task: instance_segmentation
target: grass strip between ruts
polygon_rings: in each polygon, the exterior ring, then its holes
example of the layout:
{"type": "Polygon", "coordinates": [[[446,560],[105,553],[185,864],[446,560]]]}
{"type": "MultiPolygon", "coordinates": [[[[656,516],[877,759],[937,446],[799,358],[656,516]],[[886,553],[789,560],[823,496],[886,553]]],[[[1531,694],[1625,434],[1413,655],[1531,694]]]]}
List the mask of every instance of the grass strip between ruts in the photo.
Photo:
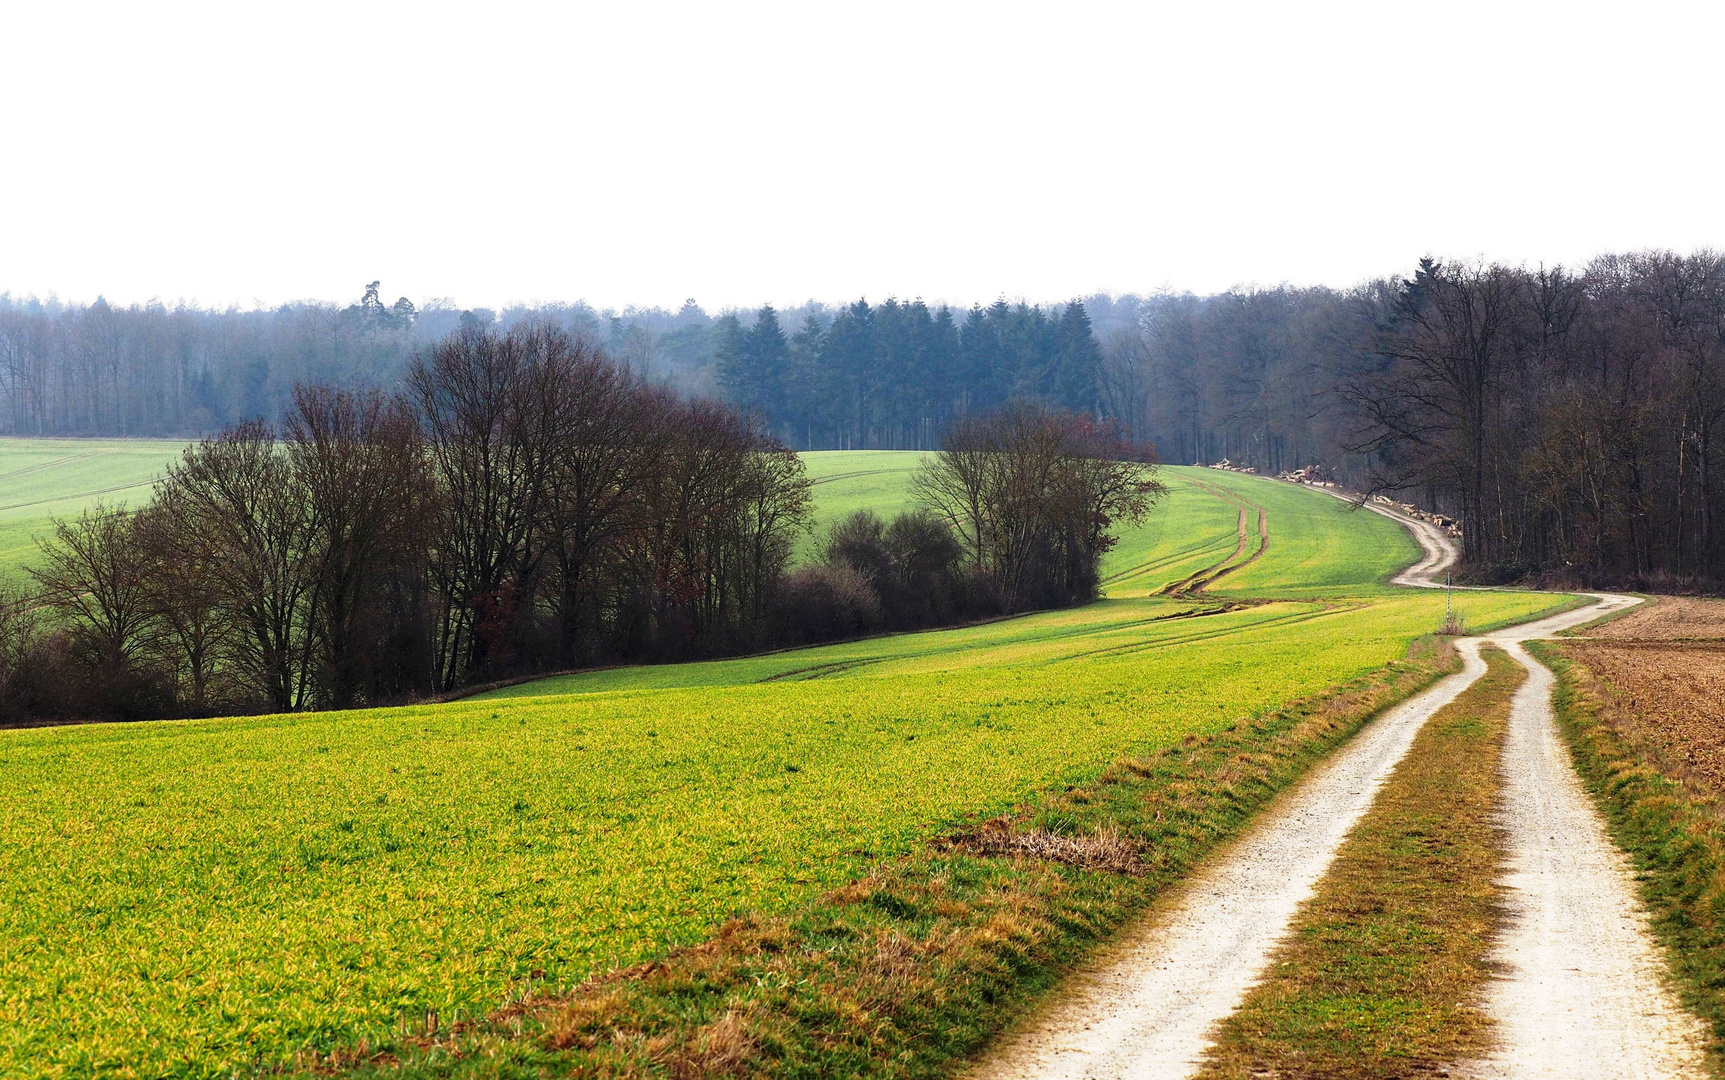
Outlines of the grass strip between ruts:
{"type": "Polygon", "coordinates": [[[1269,972],[1224,1023],[1199,1075],[1214,1080],[1260,1076],[1363,1079],[1435,1074],[1444,1064],[1476,1057],[1489,1046],[1490,1021],[1482,1010],[1491,938],[1501,919],[1499,876],[1505,856],[1494,817],[1502,747],[1513,693],[1525,678],[1525,670],[1499,649],[1486,648],[1487,674],[1423,725],[1412,746],[1349,835],[1270,963],[1269,972]]]}
{"type": "Polygon", "coordinates": [[[714,939],[651,963],[590,980],[565,997],[522,996],[480,1023],[443,1027],[431,1015],[391,1044],[298,1061],[300,1069],[414,1076],[539,1077],[547,1070],[577,1076],[940,1076],[1024,1013],[1073,964],[1374,715],[1455,669],[1448,643],[1425,638],[1402,660],[1347,684],[1143,758],[1119,762],[1102,776],[968,836],[950,836],[783,917],[749,916],[729,921],[714,939]],[[1064,851],[1071,862],[1036,856],[1064,851]]]}
{"type": "Polygon", "coordinates": [[[1611,837],[1628,853],[1636,867],[1639,897],[1649,910],[1651,927],[1668,959],[1679,1000],[1705,1022],[1708,1033],[1707,1064],[1714,1076],[1725,1076],[1725,808],[1717,799],[1659,770],[1648,753],[1613,723],[1611,694],[1584,665],[1566,655],[1560,645],[1534,642],[1528,648],[1555,672],[1554,708],[1582,780],[1604,814],[1611,837]]]}

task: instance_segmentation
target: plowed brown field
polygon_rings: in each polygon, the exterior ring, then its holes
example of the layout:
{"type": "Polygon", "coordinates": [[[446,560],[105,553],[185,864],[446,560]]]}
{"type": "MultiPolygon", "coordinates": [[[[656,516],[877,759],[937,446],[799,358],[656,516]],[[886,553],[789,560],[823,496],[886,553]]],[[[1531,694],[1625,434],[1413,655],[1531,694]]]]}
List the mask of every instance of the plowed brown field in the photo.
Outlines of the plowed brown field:
{"type": "Polygon", "coordinates": [[[1696,783],[1717,795],[1725,795],[1725,601],[1687,598],[1664,598],[1586,633],[1588,639],[1564,645],[1563,653],[1590,671],[1602,685],[1602,717],[1640,747],[1653,764],[1668,773],[1696,783]]]}
{"type": "Polygon", "coordinates": [[[1663,597],[1631,609],[1626,615],[1594,628],[1584,629],[1578,633],[1588,638],[1633,641],[1725,641],[1725,600],[1700,599],[1688,597],[1663,597]]]}

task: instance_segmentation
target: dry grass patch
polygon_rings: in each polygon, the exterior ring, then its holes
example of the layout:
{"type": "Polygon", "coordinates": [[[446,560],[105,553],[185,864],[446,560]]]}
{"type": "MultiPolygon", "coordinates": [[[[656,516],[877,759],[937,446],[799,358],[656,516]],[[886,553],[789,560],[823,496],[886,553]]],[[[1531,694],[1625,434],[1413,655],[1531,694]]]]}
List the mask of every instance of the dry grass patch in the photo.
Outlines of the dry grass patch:
{"type": "Polygon", "coordinates": [[[1348,838],[1271,962],[1270,973],[1223,1025],[1201,1075],[1206,1077],[1373,1078],[1437,1075],[1447,1063],[1475,1057],[1489,1046],[1489,1022],[1483,1010],[1490,940],[1500,920],[1498,877],[1505,854],[1494,818],[1502,744],[1512,697],[1526,672],[1500,650],[1487,649],[1488,673],[1424,725],[1410,750],[1348,838]]]}
{"type": "Polygon", "coordinates": [[[1012,856],[1042,859],[1082,868],[1138,876],[1145,871],[1139,846],[1115,829],[1096,828],[1093,832],[1073,835],[1057,833],[1041,828],[1017,828],[1008,818],[990,820],[972,830],[940,842],[950,849],[966,851],[981,855],[1012,856]]]}

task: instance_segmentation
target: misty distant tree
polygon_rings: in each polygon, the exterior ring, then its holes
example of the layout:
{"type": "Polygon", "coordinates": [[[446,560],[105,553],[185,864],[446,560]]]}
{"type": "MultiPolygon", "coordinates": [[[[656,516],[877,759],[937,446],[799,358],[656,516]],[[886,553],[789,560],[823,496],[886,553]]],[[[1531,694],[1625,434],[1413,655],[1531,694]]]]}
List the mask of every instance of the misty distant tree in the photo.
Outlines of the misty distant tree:
{"type": "Polygon", "coordinates": [[[767,417],[783,416],[790,373],[788,340],[772,307],[768,305],[760,309],[752,326],[745,329],[734,315],[720,320],[718,331],[720,338],[718,361],[720,379],[729,401],[767,417]]]}

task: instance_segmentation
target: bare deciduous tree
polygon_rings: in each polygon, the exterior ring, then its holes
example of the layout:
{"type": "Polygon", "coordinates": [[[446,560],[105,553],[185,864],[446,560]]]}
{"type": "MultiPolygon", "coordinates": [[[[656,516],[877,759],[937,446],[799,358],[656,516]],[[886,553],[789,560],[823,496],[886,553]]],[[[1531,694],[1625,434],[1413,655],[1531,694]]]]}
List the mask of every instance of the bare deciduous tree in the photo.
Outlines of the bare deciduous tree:
{"type": "Polygon", "coordinates": [[[1139,522],[1162,493],[1149,446],[1131,443],[1116,426],[1028,404],[958,421],[947,431],[942,450],[926,462],[912,483],[916,496],[954,529],[975,568],[991,577],[1014,607],[1055,605],[1095,596],[1101,559],[1115,542],[1114,527],[1139,522]]]}

